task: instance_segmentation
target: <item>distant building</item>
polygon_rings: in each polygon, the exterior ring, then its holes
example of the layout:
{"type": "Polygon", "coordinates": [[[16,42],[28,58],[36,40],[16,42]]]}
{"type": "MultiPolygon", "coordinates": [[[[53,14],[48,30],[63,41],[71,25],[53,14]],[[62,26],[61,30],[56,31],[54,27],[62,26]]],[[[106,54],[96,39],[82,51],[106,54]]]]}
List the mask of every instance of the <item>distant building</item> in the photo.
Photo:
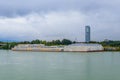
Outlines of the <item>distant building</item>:
{"type": "Polygon", "coordinates": [[[72,44],[64,47],[64,51],[67,52],[91,52],[94,51],[92,52],[97,51],[103,51],[104,49],[102,45],[100,44],[88,44],[82,43],[78,43],[76,44],[72,44]]]}
{"type": "Polygon", "coordinates": [[[90,33],[90,26],[85,26],[85,42],[88,43],[90,42],[90,36],[91,38],[90,33]]]}
{"type": "Polygon", "coordinates": [[[101,46],[103,45],[97,44],[91,44],[79,43],[75,43],[77,44],[73,44],[64,46],[46,46],[43,44],[19,44],[13,48],[11,49],[14,51],[33,51],[48,52],[87,52],[98,51],[102,51],[105,49],[101,46]]]}

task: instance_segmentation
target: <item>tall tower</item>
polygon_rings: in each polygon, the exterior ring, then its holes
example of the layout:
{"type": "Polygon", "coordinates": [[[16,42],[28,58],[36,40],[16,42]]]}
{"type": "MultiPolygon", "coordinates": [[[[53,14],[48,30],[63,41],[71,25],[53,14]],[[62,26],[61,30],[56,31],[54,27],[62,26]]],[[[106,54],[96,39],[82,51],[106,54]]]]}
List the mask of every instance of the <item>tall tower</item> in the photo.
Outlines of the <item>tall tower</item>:
{"type": "Polygon", "coordinates": [[[90,26],[85,26],[85,42],[88,43],[90,42],[90,26]]]}

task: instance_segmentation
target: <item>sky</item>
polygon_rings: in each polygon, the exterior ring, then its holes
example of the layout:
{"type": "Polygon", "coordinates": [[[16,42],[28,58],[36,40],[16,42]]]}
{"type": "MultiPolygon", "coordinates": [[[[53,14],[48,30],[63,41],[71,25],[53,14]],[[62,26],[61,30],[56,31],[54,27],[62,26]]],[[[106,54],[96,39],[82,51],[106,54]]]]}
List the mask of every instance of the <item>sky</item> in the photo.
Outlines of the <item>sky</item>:
{"type": "Polygon", "coordinates": [[[77,41],[84,41],[85,39],[85,26],[87,25],[91,26],[91,40],[94,41],[102,41],[106,39],[113,40],[120,40],[120,9],[119,11],[120,5],[120,0],[0,0],[0,41],[5,41],[9,40],[14,41],[24,41],[28,40],[29,41],[37,39],[44,40],[53,40],[60,39],[60,40],[64,38],[77,41]]]}

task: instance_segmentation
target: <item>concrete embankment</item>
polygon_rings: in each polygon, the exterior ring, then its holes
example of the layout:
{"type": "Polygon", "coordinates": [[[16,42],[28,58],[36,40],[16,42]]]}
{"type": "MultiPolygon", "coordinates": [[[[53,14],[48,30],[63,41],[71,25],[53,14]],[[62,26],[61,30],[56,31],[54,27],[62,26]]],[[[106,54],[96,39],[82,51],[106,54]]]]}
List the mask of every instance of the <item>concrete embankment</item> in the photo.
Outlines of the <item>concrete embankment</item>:
{"type": "Polygon", "coordinates": [[[63,48],[14,48],[11,50],[16,51],[34,51],[47,52],[63,52],[63,48]]]}
{"type": "Polygon", "coordinates": [[[49,52],[64,52],[62,51],[67,52],[91,52],[98,51],[102,51],[105,49],[101,46],[103,45],[97,44],[74,44],[66,46],[61,46],[63,47],[57,46],[46,46],[42,44],[26,44],[28,45],[23,44],[21,45],[15,46],[15,47],[11,49],[14,51],[34,51],[49,52]]]}

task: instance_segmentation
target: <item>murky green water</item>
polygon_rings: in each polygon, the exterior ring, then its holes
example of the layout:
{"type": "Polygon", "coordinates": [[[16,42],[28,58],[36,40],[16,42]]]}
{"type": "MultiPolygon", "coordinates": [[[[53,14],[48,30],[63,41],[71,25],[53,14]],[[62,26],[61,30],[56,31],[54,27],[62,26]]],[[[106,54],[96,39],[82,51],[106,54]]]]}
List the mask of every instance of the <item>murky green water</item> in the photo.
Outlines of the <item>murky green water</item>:
{"type": "Polygon", "coordinates": [[[69,52],[71,53],[63,52],[65,53],[59,52],[60,53],[54,52],[16,52],[10,51],[0,50],[0,80],[120,80],[120,52],[103,52],[85,53],[79,53],[69,52]]]}

